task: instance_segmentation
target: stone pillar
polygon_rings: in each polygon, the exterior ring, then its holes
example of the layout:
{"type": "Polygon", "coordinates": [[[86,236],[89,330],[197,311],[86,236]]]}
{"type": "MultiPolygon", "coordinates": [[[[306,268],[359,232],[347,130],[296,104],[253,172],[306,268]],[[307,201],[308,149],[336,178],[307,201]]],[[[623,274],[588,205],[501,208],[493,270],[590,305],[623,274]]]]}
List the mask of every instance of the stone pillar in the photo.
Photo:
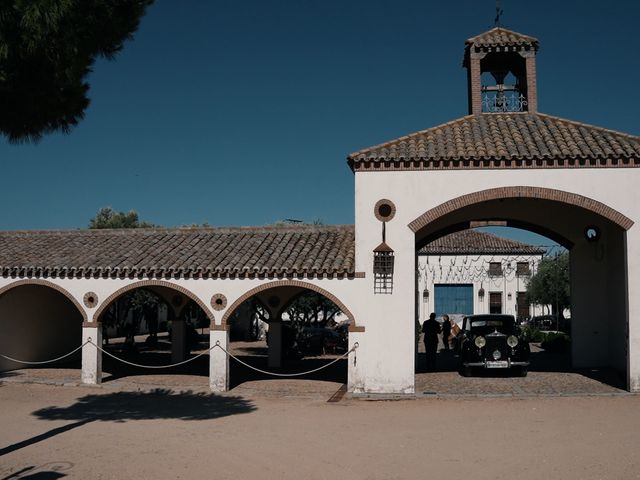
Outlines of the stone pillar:
{"type": "Polygon", "coordinates": [[[185,360],[187,356],[186,329],[186,325],[184,320],[173,319],[171,323],[172,328],[171,335],[171,362],[174,363],[180,362],[185,360]]]}
{"type": "Polygon", "coordinates": [[[529,53],[525,56],[526,68],[527,96],[527,112],[534,113],[538,111],[537,93],[537,84],[536,63],[535,52],[527,52],[529,53]]]}
{"type": "Polygon", "coordinates": [[[481,60],[487,54],[478,52],[470,53],[468,69],[468,87],[469,109],[469,113],[475,115],[482,113],[482,102],[481,79],[481,60]]]}
{"type": "Polygon", "coordinates": [[[282,366],[283,354],[283,326],[281,321],[269,322],[268,341],[268,366],[271,368],[279,368],[282,366]]]}
{"type": "Polygon", "coordinates": [[[211,350],[209,354],[210,358],[210,365],[209,381],[211,392],[223,392],[228,390],[229,386],[229,358],[225,350],[229,349],[229,332],[226,330],[215,330],[213,324],[210,333],[210,347],[214,347],[217,342],[223,349],[216,347],[211,350]]]}
{"type": "Polygon", "coordinates": [[[81,378],[82,384],[89,384],[93,385],[100,384],[102,379],[102,353],[95,345],[102,347],[102,326],[100,322],[83,322],[82,345],[82,357],[81,378]],[[85,344],[89,339],[92,343],[85,344]]]}

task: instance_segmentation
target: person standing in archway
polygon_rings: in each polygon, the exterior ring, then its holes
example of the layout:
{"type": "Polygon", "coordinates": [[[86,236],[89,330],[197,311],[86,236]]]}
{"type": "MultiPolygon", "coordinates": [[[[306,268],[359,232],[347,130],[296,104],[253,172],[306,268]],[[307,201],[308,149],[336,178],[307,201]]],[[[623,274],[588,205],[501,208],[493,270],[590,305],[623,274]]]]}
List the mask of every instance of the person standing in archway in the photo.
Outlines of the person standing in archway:
{"type": "Polygon", "coordinates": [[[423,340],[425,345],[426,359],[426,368],[428,372],[436,369],[436,358],[438,343],[438,334],[442,332],[439,324],[435,319],[435,313],[431,313],[429,319],[424,322],[422,326],[422,330],[424,334],[424,338],[423,340]]]}
{"type": "Polygon", "coordinates": [[[442,334],[442,338],[444,346],[444,350],[449,351],[450,347],[449,346],[449,339],[451,334],[452,326],[449,316],[447,314],[443,315],[442,334]]]}

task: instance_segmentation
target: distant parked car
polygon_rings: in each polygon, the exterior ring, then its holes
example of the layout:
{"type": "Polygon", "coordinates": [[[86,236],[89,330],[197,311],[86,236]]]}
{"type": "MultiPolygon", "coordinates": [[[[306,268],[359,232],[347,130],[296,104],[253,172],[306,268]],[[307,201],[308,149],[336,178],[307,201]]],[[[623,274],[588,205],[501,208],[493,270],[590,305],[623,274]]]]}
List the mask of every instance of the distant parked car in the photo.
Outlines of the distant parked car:
{"type": "Polygon", "coordinates": [[[475,369],[510,369],[521,376],[527,376],[530,357],[530,349],[528,341],[520,333],[515,324],[515,317],[508,315],[487,314],[489,315],[471,315],[464,318],[459,342],[457,347],[460,355],[460,373],[464,376],[470,376],[475,369]]]}
{"type": "Polygon", "coordinates": [[[570,333],[570,318],[560,317],[558,319],[557,315],[542,315],[538,316],[534,316],[531,320],[531,324],[532,326],[541,330],[557,330],[562,331],[566,333],[570,333]]]}
{"type": "Polygon", "coordinates": [[[326,327],[304,327],[299,338],[300,348],[303,355],[319,355],[327,353],[335,353],[342,350],[346,351],[347,345],[347,335],[342,333],[342,329],[333,329],[326,327]]]}

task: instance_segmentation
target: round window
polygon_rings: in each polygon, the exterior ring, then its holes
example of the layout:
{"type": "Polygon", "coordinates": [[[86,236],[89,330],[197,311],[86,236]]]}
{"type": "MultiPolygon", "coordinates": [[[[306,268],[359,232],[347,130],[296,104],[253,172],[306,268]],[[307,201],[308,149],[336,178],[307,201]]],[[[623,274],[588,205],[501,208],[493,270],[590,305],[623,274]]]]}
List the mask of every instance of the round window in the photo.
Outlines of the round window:
{"type": "Polygon", "coordinates": [[[375,205],[374,209],[374,213],[377,219],[383,222],[389,221],[394,217],[396,212],[396,208],[393,202],[387,199],[383,199],[378,201],[375,205]]]}

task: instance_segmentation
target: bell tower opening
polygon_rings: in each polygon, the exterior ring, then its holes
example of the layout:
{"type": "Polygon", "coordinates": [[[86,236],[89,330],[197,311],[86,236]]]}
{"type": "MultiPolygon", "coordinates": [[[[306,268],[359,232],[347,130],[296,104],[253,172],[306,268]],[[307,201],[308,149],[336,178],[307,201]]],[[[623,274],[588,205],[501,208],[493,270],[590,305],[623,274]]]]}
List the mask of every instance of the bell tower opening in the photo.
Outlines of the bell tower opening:
{"type": "Polygon", "coordinates": [[[500,27],[495,28],[465,41],[465,52],[463,66],[467,68],[469,109],[469,114],[515,112],[537,112],[536,72],[535,59],[539,44],[537,39],[500,27]]]}

